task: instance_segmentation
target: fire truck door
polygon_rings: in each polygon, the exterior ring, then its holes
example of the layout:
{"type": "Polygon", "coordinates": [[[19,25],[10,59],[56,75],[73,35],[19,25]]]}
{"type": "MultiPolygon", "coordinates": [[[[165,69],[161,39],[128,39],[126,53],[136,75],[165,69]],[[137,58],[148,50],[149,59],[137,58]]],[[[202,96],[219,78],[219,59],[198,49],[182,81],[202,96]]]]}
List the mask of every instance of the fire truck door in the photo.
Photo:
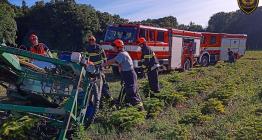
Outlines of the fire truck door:
{"type": "Polygon", "coordinates": [[[182,58],[183,49],[182,45],[182,41],[183,41],[182,37],[172,37],[172,41],[170,47],[172,48],[168,50],[172,51],[169,53],[171,54],[170,63],[171,69],[176,69],[181,68],[182,58]]]}
{"type": "Polygon", "coordinates": [[[200,39],[194,39],[195,45],[195,51],[194,55],[195,57],[199,57],[200,55],[200,39]]]}
{"type": "Polygon", "coordinates": [[[231,49],[234,53],[238,53],[239,51],[240,44],[240,40],[236,39],[232,39],[234,40],[231,40],[230,47],[231,49]]]}
{"type": "Polygon", "coordinates": [[[228,54],[228,49],[229,49],[235,53],[239,53],[240,41],[241,40],[236,39],[232,39],[224,38],[222,41],[220,56],[220,60],[227,61],[229,59],[228,54]]]}

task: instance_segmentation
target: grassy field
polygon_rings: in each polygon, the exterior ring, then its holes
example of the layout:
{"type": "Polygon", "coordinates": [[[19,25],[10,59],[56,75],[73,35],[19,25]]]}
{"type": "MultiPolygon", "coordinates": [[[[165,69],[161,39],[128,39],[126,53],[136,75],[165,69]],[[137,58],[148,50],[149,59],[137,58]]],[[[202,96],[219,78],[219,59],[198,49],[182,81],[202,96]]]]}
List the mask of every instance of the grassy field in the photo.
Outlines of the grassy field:
{"type": "MultiPolygon", "coordinates": [[[[103,108],[100,110],[94,123],[85,131],[81,126],[75,135],[75,139],[139,139],[143,140],[162,139],[262,139],[262,52],[249,51],[246,55],[234,64],[220,62],[214,66],[193,68],[193,70],[181,73],[177,72],[173,72],[168,74],[163,74],[160,76],[161,92],[156,98],[145,98],[149,94],[147,80],[143,79],[139,79],[139,92],[143,99],[146,112],[139,112],[133,108],[125,108],[121,110],[110,108],[106,102],[103,103],[103,108]]],[[[110,90],[115,98],[117,97],[120,90],[120,83],[118,78],[114,77],[109,74],[108,79],[110,82],[110,90]]],[[[0,86],[0,92],[4,91],[0,86]]]]}
{"type": "MultiPolygon", "coordinates": [[[[160,76],[162,87],[161,93],[157,99],[148,99],[143,96],[148,93],[146,80],[139,80],[140,86],[140,93],[143,97],[147,112],[146,119],[141,118],[135,119],[136,112],[132,110],[124,109],[120,111],[115,111],[112,109],[104,107],[99,114],[95,123],[88,129],[79,134],[79,138],[86,139],[88,138],[93,139],[262,139],[262,52],[249,51],[246,55],[234,64],[230,64],[221,62],[213,66],[202,68],[196,68],[191,71],[182,73],[174,72],[160,76]]],[[[119,92],[120,88],[120,83],[115,81],[110,83],[111,91],[116,97],[119,92]]]]}

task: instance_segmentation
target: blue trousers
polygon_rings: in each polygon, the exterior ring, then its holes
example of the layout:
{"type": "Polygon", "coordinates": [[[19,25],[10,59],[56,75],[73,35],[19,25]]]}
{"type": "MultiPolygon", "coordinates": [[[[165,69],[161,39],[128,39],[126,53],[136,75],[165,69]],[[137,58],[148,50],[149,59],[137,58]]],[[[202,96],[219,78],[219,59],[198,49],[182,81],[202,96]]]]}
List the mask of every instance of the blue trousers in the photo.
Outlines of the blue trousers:
{"type": "Polygon", "coordinates": [[[158,93],[160,90],[159,82],[158,77],[158,70],[156,67],[156,69],[149,71],[148,71],[147,75],[149,83],[150,89],[152,91],[156,93],[158,93]]]}
{"type": "Polygon", "coordinates": [[[137,76],[135,71],[133,70],[129,71],[122,71],[121,74],[121,78],[125,85],[125,94],[126,92],[125,100],[126,102],[132,104],[130,105],[135,105],[141,102],[141,99],[139,95],[138,94],[137,76]]]}
{"type": "Polygon", "coordinates": [[[102,75],[102,79],[103,83],[102,88],[102,96],[106,98],[110,98],[111,96],[109,89],[109,86],[105,78],[105,76],[103,72],[102,75]]]}

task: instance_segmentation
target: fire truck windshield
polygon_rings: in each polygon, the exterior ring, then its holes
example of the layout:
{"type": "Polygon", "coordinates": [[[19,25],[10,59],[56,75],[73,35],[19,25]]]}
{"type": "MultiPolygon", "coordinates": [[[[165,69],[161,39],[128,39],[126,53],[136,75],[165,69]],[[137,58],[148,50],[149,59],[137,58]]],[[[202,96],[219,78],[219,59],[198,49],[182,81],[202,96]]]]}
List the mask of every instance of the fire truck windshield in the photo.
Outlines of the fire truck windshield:
{"type": "Polygon", "coordinates": [[[137,31],[135,28],[127,27],[109,27],[107,30],[104,41],[106,42],[110,42],[115,40],[116,39],[120,39],[124,41],[125,42],[134,42],[135,40],[135,38],[137,31]]]}

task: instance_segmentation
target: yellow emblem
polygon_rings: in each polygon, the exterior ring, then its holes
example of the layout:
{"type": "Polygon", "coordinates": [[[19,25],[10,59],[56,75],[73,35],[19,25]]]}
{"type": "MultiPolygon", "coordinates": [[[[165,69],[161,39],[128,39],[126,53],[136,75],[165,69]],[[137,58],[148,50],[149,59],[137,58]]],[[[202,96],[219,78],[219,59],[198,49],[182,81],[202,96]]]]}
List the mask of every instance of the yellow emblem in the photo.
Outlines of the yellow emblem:
{"type": "Polygon", "coordinates": [[[255,11],[258,6],[259,2],[259,0],[238,0],[238,4],[240,8],[244,13],[249,14],[250,14],[254,11],[255,11]]]}

